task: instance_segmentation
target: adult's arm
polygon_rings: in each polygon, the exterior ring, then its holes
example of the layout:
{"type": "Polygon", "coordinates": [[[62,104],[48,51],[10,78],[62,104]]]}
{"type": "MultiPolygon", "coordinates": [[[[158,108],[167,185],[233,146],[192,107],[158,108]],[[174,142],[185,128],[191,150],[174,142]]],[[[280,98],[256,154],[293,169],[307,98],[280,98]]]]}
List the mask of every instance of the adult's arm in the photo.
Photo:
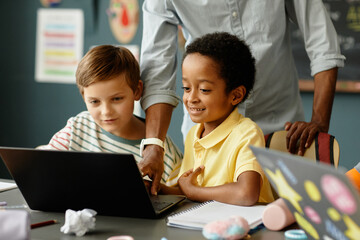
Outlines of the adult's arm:
{"type": "MultiPolygon", "coordinates": [[[[152,179],[151,190],[151,194],[156,195],[158,191],[160,186],[160,182],[164,169],[164,149],[157,145],[147,145],[143,152],[143,160],[139,163],[139,167],[142,172],[144,176],[147,175],[152,179]]],[[[146,138],[158,138],[164,141],[166,136],[167,131],[170,123],[173,106],[166,104],[159,103],[151,106],[146,110],[146,138]]]]}
{"type": "Polygon", "coordinates": [[[297,154],[300,155],[304,155],[305,149],[309,147],[313,141],[315,137],[318,132],[328,132],[329,128],[330,121],[333,102],[337,76],[337,67],[332,69],[328,70],[318,73],[314,76],[314,95],[312,115],[311,121],[309,122],[298,121],[292,124],[288,122],[285,127],[286,130],[288,130],[287,139],[287,145],[290,152],[295,153],[298,140],[299,140],[299,146],[297,154]]]}
{"type": "MultiPolygon", "coordinates": [[[[158,138],[164,141],[170,122],[172,110],[179,103],[179,98],[176,94],[175,90],[176,84],[177,46],[177,31],[179,22],[170,6],[165,6],[164,1],[152,0],[145,0],[143,6],[143,32],[140,61],[141,77],[144,83],[144,90],[141,102],[142,107],[146,113],[146,138],[158,138]]],[[[143,159],[140,163],[139,166],[144,175],[148,175],[152,180],[151,193],[156,194],[159,187],[160,180],[164,169],[163,162],[164,153],[162,148],[156,145],[147,145],[143,153],[143,159]]]]}
{"type": "Polygon", "coordinates": [[[295,153],[296,149],[296,145],[299,141],[299,148],[297,154],[304,155],[305,148],[309,147],[318,132],[328,132],[329,128],[332,107],[337,77],[337,67],[344,67],[344,61],[345,57],[340,53],[340,48],[335,29],[327,12],[324,5],[321,0],[315,0],[299,1],[293,0],[286,2],[286,8],[289,18],[298,25],[304,39],[305,48],[310,59],[311,75],[314,76],[314,96],[312,117],[310,122],[305,122],[299,121],[294,123],[286,122],[285,129],[289,131],[287,137],[287,145],[290,152],[295,153]]]}

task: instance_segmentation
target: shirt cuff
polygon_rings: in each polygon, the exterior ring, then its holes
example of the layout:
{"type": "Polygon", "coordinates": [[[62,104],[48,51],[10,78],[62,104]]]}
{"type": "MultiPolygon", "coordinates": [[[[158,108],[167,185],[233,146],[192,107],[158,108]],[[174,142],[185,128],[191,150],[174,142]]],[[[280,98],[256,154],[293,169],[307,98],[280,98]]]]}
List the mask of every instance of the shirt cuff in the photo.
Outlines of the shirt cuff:
{"type": "Polygon", "coordinates": [[[320,58],[315,60],[311,63],[311,76],[313,76],[318,73],[324,71],[337,67],[344,67],[344,60],[346,59],[345,56],[341,55],[332,55],[324,58],[320,58]]]}
{"type": "Polygon", "coordinates": [[[264,178],[266,177],[265,174],[262,169],[259,163],[255,160],[256,161],[250,161],[239,168],[235,173],[233,181],[236,182],[239,175],[243,173],[243,172],[250,171],[254,171],[260,174],[262,179],[262,182],[266,181],[265,180],[264,178]]]}
{"type": "Polygon", "coordinates": [[[173,91],[161,90],[159,91],[154,91],[153,93],[149,94],[147,94],[142,97],[140,102],[143,110],[145,110],[149,107],[155,104],[162,103],[166,103],[175,107],[177,106],[180,100],[180,97],[176,95],[173,91]]]}

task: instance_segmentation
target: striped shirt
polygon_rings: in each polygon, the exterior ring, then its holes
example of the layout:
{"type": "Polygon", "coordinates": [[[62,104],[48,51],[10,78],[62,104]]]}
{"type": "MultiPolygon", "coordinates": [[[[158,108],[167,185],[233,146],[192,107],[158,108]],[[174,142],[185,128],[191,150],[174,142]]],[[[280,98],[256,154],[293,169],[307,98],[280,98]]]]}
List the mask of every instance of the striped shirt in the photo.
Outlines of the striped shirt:
{"type": "MultiPolygon", "coordinates": [[[[40,149],[64,150],[77,151],[102,152],[117,153],[128,153],[132,154],[137,162],[141,162],[142,158],[140,155],[140,147],[141,139],[135,140],[129,140],[114,135],[106,131],[96,124],[94,120],[88,111],[85,111],[80,113],[76,116],[69,119],[65,127],[55,134],[50,141],[48,145],[37,147],[40,149]]],[[[182,153],[168,135],[165,140],[164,172],[162,176],[162,182],[169,186],[175,185],[177,182],[177,177],[181,164],[183,156],[182,153]]]]}

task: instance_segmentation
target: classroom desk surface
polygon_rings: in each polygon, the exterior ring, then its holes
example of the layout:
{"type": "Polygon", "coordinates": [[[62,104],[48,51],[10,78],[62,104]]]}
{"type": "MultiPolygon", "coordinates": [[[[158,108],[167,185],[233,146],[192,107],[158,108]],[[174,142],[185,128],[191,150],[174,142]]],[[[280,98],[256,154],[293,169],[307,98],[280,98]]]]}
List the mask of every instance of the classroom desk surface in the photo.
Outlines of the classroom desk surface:
{"type": "MultiPolygon", "coordinates": [[[[111,236],[124,235],[130,235],[136,240],[160,240],[163,236],[169,240],[198,240],[205,239],[202,235],[201,231],[189,230],[170,227],[166,226],[166,217],[158,219],[149,219],[129,218],[102,216],[96,215],[96,226],[94,230],[92,230],[81,237],[77,237],[74,235],[67,235],[60,232],[60,228],[64,224],[65,218],[65,213],[44,212],[28,210],[30,213],[31,219],[31,223],[35,223],[49,220],[56,219],[59,223],[33,229],[31,231],[31,240],[44,240],[61,239],[63,240],[78,239],[86,240],[91,239],[100,239],[105,240],[111,236]]],[[[3,192],[0,192],[0,201],[6,201],[10,205],[14,205],[27,204],[18,189],[14,189],[3,192]]],[[[277,232],[269,231],[264,228],[253,234],[250,239],[258,240],[279,239],[285,239],[284,232],[277,232]]],[[[174,211],[180,211],[193,206],[197,203],[186,201],[175,207],[174,211]]]]}

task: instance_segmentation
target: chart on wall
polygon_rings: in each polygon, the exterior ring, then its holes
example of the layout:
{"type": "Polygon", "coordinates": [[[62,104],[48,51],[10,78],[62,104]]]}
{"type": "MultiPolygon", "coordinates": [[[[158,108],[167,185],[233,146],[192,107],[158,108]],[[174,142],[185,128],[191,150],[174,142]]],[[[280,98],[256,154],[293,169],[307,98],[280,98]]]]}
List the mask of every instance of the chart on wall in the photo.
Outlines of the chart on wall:
{"type": "Polygon", "coordinates": [[[138,0],[110,0],[110,4],[108,10],[107,8],[107,13],[111,30],[113,34],[117,41],[123,44],[126,44],[132,41],[137,31],[139,22],[139,7],[138,0]]]}
{"type": "Polygon", "coordinates": [[[40,0],[41,4],[45,7],[56,7],[60,5],[61,4],[61,0],[40,0]]]}
{"type": "MultiPolygon", "coordinates": [[[[337,32],[342,54],[346,57],[345,67],[339,70],[338,75],[338,81],[343,81],[341,80],[357,82],[360,81],[360,0],[323,0],[325,6],[337,32]]],[[[299,73],[299,77],[302,79],[313,79],[310,75],[310,63],[304,47],[304,45],[300,31],[295,26],[292,35],[293,51],[299,73]]]]}
{"type": "Polygon", "coordinates": [[[37,13],[36,55],[35,64],[35,80],[39,82],[68,83],[75,83],[75,74],[77,66],[82,57],[83,52],[84,32],[84,20],[83,11],[80,9],[39,9],[37,13]]]}

